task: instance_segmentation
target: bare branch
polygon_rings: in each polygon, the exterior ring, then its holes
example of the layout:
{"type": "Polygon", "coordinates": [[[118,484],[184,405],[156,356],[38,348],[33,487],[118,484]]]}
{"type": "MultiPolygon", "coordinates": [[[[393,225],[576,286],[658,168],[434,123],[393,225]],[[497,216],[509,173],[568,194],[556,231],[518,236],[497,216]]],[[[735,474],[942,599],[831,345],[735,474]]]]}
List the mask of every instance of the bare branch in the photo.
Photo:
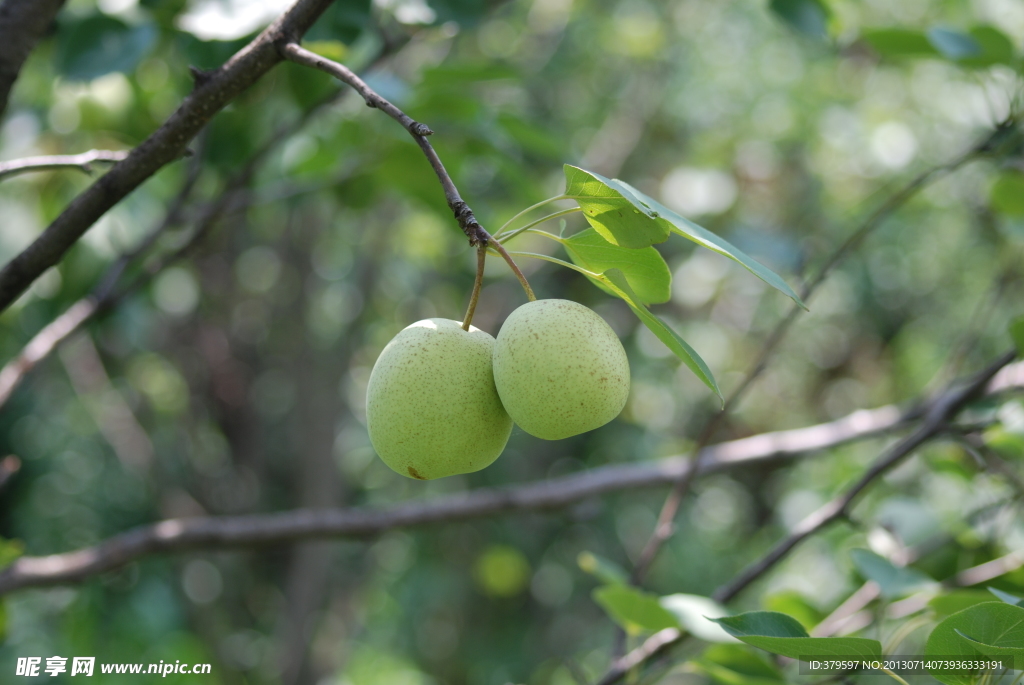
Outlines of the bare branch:
{"type": "Polygon", "coordinates": [[[378,94],[347,67],[303,48],[295,42],[283,42],[279,48],[282,56],[297,63],[326,72],[355,89],[368,105],[381,110],[401,124],[410,134],[421,148],[442,185],[447,204],[452,211],[461,229],[469,239],[471,245],[489,245],[492,241],[490,234],[478,223],[472,211],[463,199],[434,149],[427,139],[433,132],[429,127],[410,118],[397,107],[378,94]]]}
{"type": "MultiPolygon", "coordinates": [[[[679,481],[693,466],[693,461],[679,455],[651,463],[606,466],[545,481],[501,489],[478,489],[457,497],[404,504],[385,509],[359,508],[293,512],[235,517],[212,517],[165,521],[117,535],[95,547],[46,557],[22,557],[0,573],[0,594],[26,587],[71,583],[121,566],[135,559],[156,552],[174,552],[207,547],[235,547],[292,542],[305,539],[337,537],[368,537],[396,528],[451,522],[515,512],[559,509],[592,497],[620,491],[663,486],[679,481]]],[[[923,411],[916,409],[902,414],[891,405],[874,410],[862,410],[832,422],[806,428],[763,434],[707,447],[699,464],[703,475],[804,454],[879,435],[904,427],[921,415],[950,418],[975,392],[985,388],[986,378],[978,377],[963,389],[953,389],[931,401],[923,411]]],[[[988,378],[999,369],[990,368],[988,378]]]]}
{"type": "Polygon", "coordinates": [[[66,0],[5,0],[0,6],[0,116],[6,109],[10,92],[26,59],[37,43],[43,36],[66,0]]]}
{"type": "Polygon", "coordinates": [[[112,163],[124,160],[129,155],[128,151],[91,150],[77,155],[61,155],[30,157],[0,163],[0,179],[24,173],[68,168],[75,169],[91,174],[94,170],[92,164],[98,162],[108,162],[112,163]]]}
{"type": "MultiPolygon", "coordinates": [[[[210,545],[240,546],[316,537],[369,536],[394,528],[488,516],[502,513],[560,508],[585,499],[617,491],[662,486],[673,482],[690,467],[690,461],[678,456],[651,463],[606,466],[556,479],[499,490],[477,490],[455,498],[402,505],[388,509],[348,509],[249,516],[233,518],[208,518],[166,522],[131,531],[111,539],[96,548],[41,559],[23,558],[0,574],[0,593],[32,585],[46,585],[70,582],[122,565],[130,560],[155,551],[183,550],[210,545]]],[[[708,447],[708,458],[704,460],[704,473],[712,473],[766,461],[792,457],[860,439],[871,438],[905,425],[904,418],[895,407],[887,406],[871,411],[861,411],[827,424],[760,435],[708,447]]]]}
{"type": "Polygon", "coordinates": [[[637,648],[618,659],[614,661],[606,674],[598,681],[597,685],[609,685],[619,681],[631,670],[644,663],[681,640],[685,633],[677,628],[666,628],[656,633],[646,640],[637,648]]]}
{"type": "MultiPolygon", "coordinates": [[[[1010,120],[998,126],[984,139],[952,161],[923,172],[879,205],[826,260],[818,272],[802,289],[801,299],[808,302],[828,276],[873,232],[905,204],[931,183],[1004,144],[1009,133],[1015,132],[1018,122],[1010,120]]],[[[724,421],[767,367],[771,357],[803,309],[794,304],[788,313],[776,326],[763,345],[757,359],[737,388],[733,390],[720,411],[706,424],[699,437],[694,451],[698,456],[704,446],[709,444],[724,421]]],[[[660,512],[653,532],[643,550],[631,576],[631,583],[640,584],[663,545],[673,534],[675,516],[691,484],[690,477],[685,477],[671,489],[660,512]]]]}
{"type": "Polygon", "coordinates": [[[107,211],[162,167],[180,157],[188,144],[213,116],[283,59],[274,44],[283,40],[297,40],[330,4],[332,0],[297,0],[285,13],[221,67],[206,74],[193,91],[162,126],[74,200],[32,244],[0,270],[0,311],[4,310],[44,271],[58,262],[67,250],[107,211]]]}

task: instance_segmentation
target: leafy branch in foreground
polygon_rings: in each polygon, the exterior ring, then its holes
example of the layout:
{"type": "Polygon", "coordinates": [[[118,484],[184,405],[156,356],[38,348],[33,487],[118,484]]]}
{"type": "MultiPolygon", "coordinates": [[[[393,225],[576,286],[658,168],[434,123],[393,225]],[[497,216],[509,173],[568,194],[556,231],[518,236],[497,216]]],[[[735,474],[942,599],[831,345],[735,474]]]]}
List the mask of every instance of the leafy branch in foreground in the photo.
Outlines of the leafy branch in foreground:
{"type": "MultiPolygon", "coordinates": [[[[731,600],[744,589],[763,576],[800,543],[846,515],[858,496],[887,471],[922,445],[940,435],[949,428],[950,422],[989,385],[993,378],[1016,357],[1016,351],[1009,351],[965,382],[954,384],[937,398],[926,411],[922,422],[912,433],[896,443],[879,457],[850,488],[800,521],[788,536],[779,542],[763,557],[749,566],[736,577],[721,586],[712,594],[711,599],[724,604],[731,600]]],[[[635,650],[614,661],[598,685],[609,685],[622,679],[627,672],[685,637],[685,632],[676,630],[673,638],[660,632],[647,639],[655,642],[658,647],[655,651],[646,641],[635,650]]],[[[682,477],[692,481],[692,476],[687,474],[682,477]]]]}

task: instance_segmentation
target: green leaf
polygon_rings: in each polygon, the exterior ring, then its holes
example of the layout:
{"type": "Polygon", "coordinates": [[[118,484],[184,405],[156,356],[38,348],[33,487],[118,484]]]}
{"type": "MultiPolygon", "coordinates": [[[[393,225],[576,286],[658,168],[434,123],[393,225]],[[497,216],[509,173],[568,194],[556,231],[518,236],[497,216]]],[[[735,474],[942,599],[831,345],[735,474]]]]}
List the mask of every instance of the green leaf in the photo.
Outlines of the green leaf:
{"type": "Polygon", "coordinates": [[[815,656],[829,656],[853,658],[877,658],[881,656],[881,644],[876,640],[846,637],[809,637],[800,623],[788,615],[775,612],[757,611],[724,618],[713,619],[735,637],[746,643],[770,652],[796,659],[815,656]]]}
{"type": "Polygon", "coordinates": [[[893,599],[907,594],[926,585],[932,584],[936,581],[926,575],[913,569],[896,566],[886,559],[866,549],[856,549],[851,551],[851,557],[855,566],[860,574],[866,579],[876,582],[880,588],[882,596],[886,599],[893,599]]]}
{"type": "Polygon", "coordinates": [[[632,291],[624,274],[619,269],[609,269],[601,275],[600,280],[627,303],[640,320],[710,389],[721,399],[723,397],[710,369],[700,356],[670,327],[649,311],[632,291]]]}
{"type": "Polygon", "coordinates": [[[762,657],[760,652],[755,652],[745,645],[735,644],[716,644],[708,647],[693,663],[721,685],[776,685],[786,682],[779,670],[762,657]]]}
{"type": "Polygon", "coordinates": [[[624,182],[618,182],[628,189],[642,202],[658,213],[658,221],[667,225],[671,231],[738,263],[766,283],[784,294],[806,310],[807,307],[793,289],[778,275],[721,237],[682,216],[624,182]]]}
{"type": "Polygon", "coordinates": [[[779,276],[722,238],[671,210],[620,179],[608,179],[598,174],[565,164],[566,186],[566,197],[577,200],[591,226],[607,241],[617,246],[631,248],[641,248],[664,241],[673,232],[735,261],[768,284],[782,292],[806,309],[799,297],[779,276]]]}
{"type": "MultiPolygon", "coordinates": [[[[644,304],[667,302],[671,296],[671,273],[660,253],[653,247],[634,249],[618,247],[608,242],[591,227],[564,240],[563,244],[573,262],[592,272],[603,272],[613,268],[621,270],[633,291],[644,304]]],[[[612,292],[598,280],[590,279],[600,288],[612,292]]]]}
{"type": "Polygon", "coordinates": [[[1019,355],[1024,356],[1024,317],[1016,317],[1011,323],[1009,327],[1010,335],[1019,355]]]}
{"type": "Polygon", "coordinates": [[[946,617],[976,604],[992,601],[991,596],[988,592],[977,590],[957,590],[941,594],[931,599],[928,604],[939,617],[946,617]]]}
{"type": "Polygon", "coordinates": [[[1024,174],[1017,171],[1006,171],[1000,175],[990,190],[989,199],[993,208],[1004,214],[1017,217],[1024,216],[1024,174]]]}
{"type": "Polygon", "coordinates": [[[827,25],[830,14],[828,7],[820,0],[771,0],[769,4],[770,10],[799,32],[815,38],[823,39],[828,37],[827,25]]]}
{"type": "Polygon", "coordinates": [[[660,605],[674,615],[678,621],[691,635],[708,642],[716,642],[733,643],[737,640],[730,635],[725,630],[710,619],[724,616],[728,613],[726,609],[708,597],[680,593],[661,597],[660,605]]]}
{"type": "Polygon", "coordinates": [[[973,27],[968,32],[970,36],[981,49],[981,54],[961,60],[962,65],[973,67],[986,67],[996,64],[1012,64],[1015,60],[1013,41],[1001,31],[995,27],[982,25],[973,27]]]}
{"type": "MultiPolygon", "coordinates": [[[[934,629],[927,640],[925,654],[934,657],[976,657],[984,655],[1005,656],[1024,659],[1024,608],[996,601],[977,604],[954,614],[940,622],[934,629]]],[[[963,671],[950,671],[930,670],[933,676],[947,685],[971,685],[977,674],[963,671]]],[[[1017,662],[1014,666],[1021,667],[1024,662],[1017,662]]]]}
{"type": "Polygon", "coordinates": [[[591,575],[595,576],[607,584],[626,584],[628,581],[628,574],[619,566],[615,563],[587,551],[579,553],[577,558],[577,562],[581,570],[591,575]]]}
{"type": "Polygon", "coordinates": [[[869,45],[881,56],[893,58],[919,56],[934,56],[939,53],[923,31],[897,28],[885,28],[883,29],[870,29],[862,32],[861,37],[869,45]]]}
{"type": "Polygon", "coordinates": [[[1002,601],[1011,605],[1022,607],[1024,607],[1024,599],[1015,596],[992,587],[987,587],[988,591],[1002,601]]]}
{"type": "Polygon", "coordinates": [[[61,23],[57,31],[56,50],[56,63],[58,72],[71,80],[90,80],[112,72],[128,72],[133,70],[138,63],[152,48],[157,38],[157,29],[150,24],[143,24],[133,27],[104,14],[96,14],[77,21],[61,23]]]}
{"type": "Polygon", "coordinates": [[[609,615],[615,622],[628,632],[634,634],[643,631],[656,631],[666,628],[681,627],[675,616],[660,605],[658,597],[623,584],[612,584],[597,588],[593,593],[593,598],[609,615]]]}
{"type": "Polygon", "coordinates": [[[630,248],[640,248],[666,241],[669,235],[669,227],[663,222],[656,221],[658,215],[621,182],[566,164],[564,168],[566,179],[566,196],[578,202],[587,220],[601,236],[614,245],[630,248]]]}
{"type": "Polygon", "coordinates": [[[983,52],[981,47],[972,36],[955,30],[941,27],[933,27],[926,32],[928,40],[941,56],[953,61],[957,61],[968,58],[981,56],[983,52]]]}

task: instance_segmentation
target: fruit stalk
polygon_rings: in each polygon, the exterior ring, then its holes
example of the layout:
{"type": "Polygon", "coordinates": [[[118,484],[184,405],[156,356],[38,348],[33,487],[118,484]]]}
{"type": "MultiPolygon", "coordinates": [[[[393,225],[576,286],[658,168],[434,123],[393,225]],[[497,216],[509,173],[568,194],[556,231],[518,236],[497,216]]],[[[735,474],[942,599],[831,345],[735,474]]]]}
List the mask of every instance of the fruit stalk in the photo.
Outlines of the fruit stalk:
{"type": "Polygon", "coordinates": [[[528,300],[532,302],[537,300],[536,296],[523,273],[515,262],[512,257],[500,242],[492,236],[488,238],[488,242],[506,262],[519,280],[528,298],[528,300]]]}
{"type": "Polygon", "coordinates": [[[478,301],[483,279],[486,261],[486,246],[482,245],[478,245],[477,250],[477,266],[475,279],[469,303],[462,327],[464,331],[469,331],[478,301]]]}

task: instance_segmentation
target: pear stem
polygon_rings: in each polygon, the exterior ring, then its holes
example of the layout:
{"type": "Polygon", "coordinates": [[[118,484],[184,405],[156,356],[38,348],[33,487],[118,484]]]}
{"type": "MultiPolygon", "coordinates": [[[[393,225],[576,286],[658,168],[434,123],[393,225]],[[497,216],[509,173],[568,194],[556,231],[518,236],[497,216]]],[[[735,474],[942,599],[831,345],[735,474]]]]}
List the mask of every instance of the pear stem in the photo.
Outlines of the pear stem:
{"type": "Polygon", "coordinates": [[[536,301],[537,298],[523,273],[517,265],[510,254],[498,240],[492,236],[488,238],[488,245],[494,248],[506,262],[519,280],[527,296],[529,301],[536,301]]]}
{"type": "Polygon", "coordinates": [[[486,260],[486,246],[482,244],[477,246],[477,266],[475,279],[468,308],[466,313],[462,327],[464,331],[469,331],[478,301],[481,290],[486,260]]]}

